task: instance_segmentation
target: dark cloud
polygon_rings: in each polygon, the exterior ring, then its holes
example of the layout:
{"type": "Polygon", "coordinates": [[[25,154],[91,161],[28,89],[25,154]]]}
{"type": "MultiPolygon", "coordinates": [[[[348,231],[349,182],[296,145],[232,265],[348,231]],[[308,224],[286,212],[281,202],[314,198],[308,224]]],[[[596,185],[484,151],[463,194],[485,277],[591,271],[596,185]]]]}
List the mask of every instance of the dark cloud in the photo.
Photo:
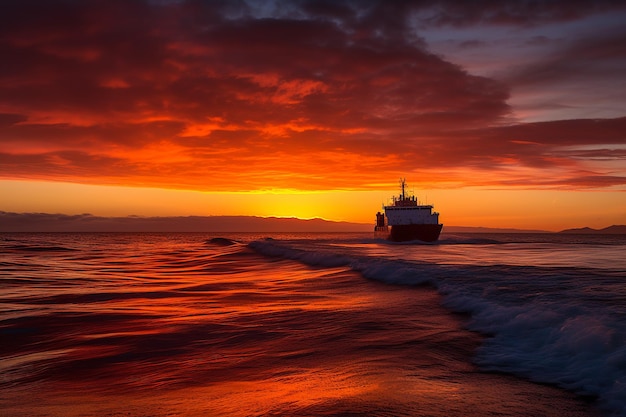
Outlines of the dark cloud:
{"type": "Polygon", "coordinates": [[[524,140],[551,146],[583,145],[626,144],[626,118],[615,119],[565,120],[514,125],[491,130],[495,139],[506,137],[513,140],[524,140]]]}
{"type": "MultiPolygon", "coordinates": [[[[508,87],[494,80],[474,75],[430,52],[415,32],[413,18],[433,6],[439,11],[433,24],[462,24],[454,17],[468,11],[467,18],[497,22],[571,18],[551,6],[536,11],[530,3],[487,3],[471,11],[462,3],[311,1],[270,3],[197,1],[150,2],[146,1],[4,1],[0,15],[0,52],[4,58],[0,66],[0,176],[7,178],[30,178],[114,184],[148,185],[219,190],[265,189],[285,186],[285,177],[295,177],[288,186],[318,189],[365,185],[382,174],[455,167],[498,171],[508,161],[535,168],[553,165],[559,145],[624,143],[624,121],[573,121],[556,124],[505,125],[509,122],[508,87]]],[[[585,55],[621,53],[619,44],[599,50],[590,47],[585,55]]],[[[588,12],[582,3],[567,6],[570,14],[588,12]]]]}
{"type": "MultiPolygon", "coordinates": [[[[622,75],[626,72],[626,26],[619,32],[613,32],[609,34],[603,33],[590,37],[584,37],[571,41],[558,50],[546,55],[544,58],[513,70],[507,78],[509,84],[518,88],[522,88],[530,86],[549,86],[573,81],[579,83],[580,88],[585,88],[585,84],[590,80],[604,79],[618,80],[623,79],[622,75]]],[[[615,87],[623,88],[623,84],[615,87]]]]}
{"type": "Polygon", "coordinates": [[[562,1],[538,1],[532,0],[510,1],[488,0],[467,1],[451,0],[441,0],[434,2],[422,2],[417,9],[419,24],[425,26],[445,26],[464,27],[478,25],[530,26],[549,23],[573,21],[595,13],[626,9],[624,2],[619,0],[606,0],[590,1],[584,0],[562,1]]]}
{"type": "Polygon", "coordinates": [[[27,120],[26,116],[18,114],[2,113],[0,113],[0,129],[6,126],[12,126],[18,123],[23,122],[27,120]]]}

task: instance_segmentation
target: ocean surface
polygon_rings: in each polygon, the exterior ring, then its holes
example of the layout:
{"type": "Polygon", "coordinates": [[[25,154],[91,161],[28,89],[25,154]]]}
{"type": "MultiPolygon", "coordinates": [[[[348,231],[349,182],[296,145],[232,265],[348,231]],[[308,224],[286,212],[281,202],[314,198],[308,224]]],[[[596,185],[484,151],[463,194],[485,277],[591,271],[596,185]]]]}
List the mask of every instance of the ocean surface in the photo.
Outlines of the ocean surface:
{"type": "Polygon", "coordinates": [[[626,416],[626,236],[535,234],[446,234],[435,244],[395,244],[364,234],[0,234],[0,416],[449,416],[626,416]]]}

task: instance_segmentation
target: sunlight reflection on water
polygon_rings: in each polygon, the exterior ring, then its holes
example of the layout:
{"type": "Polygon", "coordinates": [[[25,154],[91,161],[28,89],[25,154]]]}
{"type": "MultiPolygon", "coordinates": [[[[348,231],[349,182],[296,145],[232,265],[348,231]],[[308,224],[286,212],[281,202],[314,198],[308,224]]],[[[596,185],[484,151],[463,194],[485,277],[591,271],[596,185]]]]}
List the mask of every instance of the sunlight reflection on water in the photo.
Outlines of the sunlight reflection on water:
{"type": "MultiPolygon", "coordinates": [[[[35,245],[38,250],[10,249],[4,264],[7,290],[0,295],[2,344],[4,374],[1,378],[0,407],[14,417],[54,415],[72,416],[337,415],[345,414],[461,416],[472,410],[484,414],[514,411],[508,415],[560,415],[553,402],[571,415],[588,415],[589,410],[564,392],[509,377],[480,373],[470,360],[483,338],[462,328],[463,319],[440,307],[441,297],[431,288],[389,285],[364,278],[348,266],[309,266],[289,260],[263,257],[242,244],[212,245],[204,235],[122,235],[52,235],[16,236],[20,245],[35,245]],[[547,399],[529,405],[529,399],[543,396],[547,399]]],[[[402,246],[402,257],[421,261],[442,251],[462,255],[463,245],[435,246],[402,246]]],[[[398,257],[398,248],[386,244],[345,242],[343,248],[368,256],[398,257]]]]}

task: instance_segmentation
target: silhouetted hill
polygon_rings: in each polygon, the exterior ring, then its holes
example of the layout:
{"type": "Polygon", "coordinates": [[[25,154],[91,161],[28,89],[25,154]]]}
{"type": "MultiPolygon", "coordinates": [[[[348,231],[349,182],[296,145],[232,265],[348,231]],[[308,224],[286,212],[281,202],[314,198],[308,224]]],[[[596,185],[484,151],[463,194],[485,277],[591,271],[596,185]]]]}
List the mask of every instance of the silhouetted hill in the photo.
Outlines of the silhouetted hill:
{"type": "MultiPolygon", "coordinates": [[[[185,216],[151,217],[134,216],[118,217],[102,217],[89,214],[72,215],[40,213],[13,213],[0,211],[0,232],[218,232],[256,232],[260,233],[285,232],[373,232],[373,224],[329,221],[317,218],[308,220],[295,218],[259,217],[253,216],[185,216]]],[[[523,229],[453,226],[444,226],[443,233],[552,233],[541,230],[527,230],[523,229]]],[[[564,230],[558,233],[581,234],[626,234],[626,225],[615,225],[602,229],[581,228],[564,230]]]]}
{"type": "Polygon", "coordinates": [[[334,222],[316,218],[308,220],[293,218],[287,218],[243,216],[189,216],[167,217],[142,217],[138,216],[118,217],[101,217],[88,214],[73,215],[38,213],[9,213],[0,211],[0,232],[262,232],[356,232],[373,230],[373,225],[347,222],[334,222]]]}
{"type": "Polygon", "coordinates": [[[582,228],[578,228],[568,229],[561,231],[558,233],[569,234],[626,234],[626,225],[614,225],[601,229],[595,229],[587,227],[582,228]]]}

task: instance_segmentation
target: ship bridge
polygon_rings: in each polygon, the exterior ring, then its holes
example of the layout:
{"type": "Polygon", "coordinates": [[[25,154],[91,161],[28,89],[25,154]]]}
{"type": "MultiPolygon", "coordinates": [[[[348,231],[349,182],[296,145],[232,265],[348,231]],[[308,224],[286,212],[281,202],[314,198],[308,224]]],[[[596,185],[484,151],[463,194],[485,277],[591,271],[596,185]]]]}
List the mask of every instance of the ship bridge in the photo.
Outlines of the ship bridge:
{"type": "Polygon", "coordinates": [[[405,179],[400,179],[401,189],[401,193],[398,197],[393,196],[393,205],[384,206],[385,214],[387,218],[387,224],[392,226],[397,225],[426,224],[439,224],[439,213],[433,212],[433,205],[419,205],[416,196],[407,196],[405,190],[406,184],[405,179]]]}

